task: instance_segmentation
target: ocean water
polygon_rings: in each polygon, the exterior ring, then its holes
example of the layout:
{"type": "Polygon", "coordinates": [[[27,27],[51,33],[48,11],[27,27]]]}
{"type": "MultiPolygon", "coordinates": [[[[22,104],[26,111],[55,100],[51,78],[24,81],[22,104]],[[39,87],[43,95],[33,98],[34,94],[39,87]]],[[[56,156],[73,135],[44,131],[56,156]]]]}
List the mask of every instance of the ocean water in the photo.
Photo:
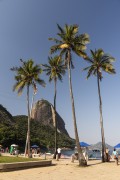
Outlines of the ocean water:
{"type": "Polygon", "coordinates": [[[101,152],[97,151],[98,152],[88,151],[88,157],[92,159],[92,158],[95,159],[101,159],[101,152]]]}
{"type": "Polygon", "coordinates": [[[61,153],[62,154],[66,156],[72,156],[70,155],[74,154],[75,151],[73,150],[62,150],[61,153]]]}
{"type": "MultiPolygon", "coordinates": [[[[88,157],[92,159],[92,158],[95,159],[101,159],[101,152],[95,152],[88,150],[88,157]]],[[[76,152],[73,150],[62,150],[61,153],[62,154],[65,156],[72,157],[70,156],[76,152]]]]}

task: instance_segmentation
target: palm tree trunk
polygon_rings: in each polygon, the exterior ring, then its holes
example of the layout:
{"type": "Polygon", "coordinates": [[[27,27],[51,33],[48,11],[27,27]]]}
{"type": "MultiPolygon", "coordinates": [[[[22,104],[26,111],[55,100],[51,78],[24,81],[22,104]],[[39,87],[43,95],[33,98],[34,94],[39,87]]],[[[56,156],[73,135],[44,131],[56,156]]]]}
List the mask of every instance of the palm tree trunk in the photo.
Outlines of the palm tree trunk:
{"type": "Polygon", "coordinates": [[[79,166],[86,166],[87,165],[87,161],[85,159],[83,155],[82,150],[80,146],[79,138],[78,133],[76,119],[75,111],[74,100],[72,88],[71,73],[71,68],[70,61],[71,57],[69,56],[71,56],[70,51],[69,49],[68,54],[68,70],[69,82],[70,92],[72,107],[72,113],[73,117],[74,129],[75,135],[76,143],[78,154],[79,166]]]}
{"type": "MultiPolygon", "coordinates": [[[[34,98],[35,94],[33,93],[31,105],[30,115],[30,119],[32,116],[32,110],[34,102],[34,98]]],[[[25,155],[26,157],[28,146],[28,130],[27,133],[26,141],[25,150],[25,155]]]]}
{"type": "Polygon", "coordinates": [[[101,131],[102,145],[102,162],[105,162],[106,149],[105,144],[104,130],[103,123],[102,109],[102,103],[100,89],[100,85],[99,80],[100,82],[99,77],[97,72],[97,80],[98,88],[99,102],[100,116],[100,121],[101,131]]]}
{"type": "Polygon", "coordinates": [[[28,138],[28,157],[30,157],[30,114],[29,101],[29,84],[27,87],[27,101],[28,115],[28,130],[27,134],[28,138]]]}
{"type": "Polygon", "coordinates": [[[27,134],[25,147],[25,157],[27,155],[28,143],[28,132],[27,130],[27,134]]]}
{"type": "Polygon", "coordinates": [[[55,90],[54,94],[55,92],[54,97],[54,115],[55,129],[55,150],[53,158],[55,159],[56,158],[57,150],[57,125],[56,112],[56,93],[57,95],[56,84],[57,82],[55,78],[54,80],[54,89],[55,87],[54,91],[55,90]]]}
{"type": "Polygon", "coordinates": [[[32,118],[32,110],[34,105],[34,101],[35,95],[33,92],[32,98],[30,111],[30,118],[32,118]]]}

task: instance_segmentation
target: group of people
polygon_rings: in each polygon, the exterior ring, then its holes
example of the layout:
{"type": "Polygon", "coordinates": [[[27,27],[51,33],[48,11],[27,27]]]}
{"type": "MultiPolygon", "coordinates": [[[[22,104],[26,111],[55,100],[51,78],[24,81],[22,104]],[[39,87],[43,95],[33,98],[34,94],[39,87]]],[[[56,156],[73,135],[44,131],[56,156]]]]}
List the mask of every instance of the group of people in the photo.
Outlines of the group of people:
{"type": "Polygon", "coordinates": [[[19,151],[18,151],[17,147],[15,147],[11,146],[10,149],[10,154],[13,155],[18,155],[19,151]]]}
{"type": "Polygon", "coordinates": [[[0,152],[3,153],[8,153],[9,152],[9,148],[8,147],[4,148],[1,146],[0,147],[0,152]]]}
{"type": "MultiPolygon", "coordinates": [[[[114,147],[114,149],[112,153],[112,157],[111,157],[110,152],[108,148],[106,148],[106,154],[105,152],[106,156],[106,161],[109,162],[111,158],[113,158],[115,161],[118,166],[118,159],[119,161],[118,153],[114,147]]],[[[74,152],[76,153],[72,154],[71,158],[71,162],[74,162],[74,160],[78,160],[78,152],[74,152]]],[[[88,161],[88,155],[87,151],[84,151],[83,154],[86,161],[88,161]]]]}
{"type": "Polygon", "coordinates": [[[31,148],[32,155],[33,154],[40,154],[40,148],[31,148]]]}
{"type": "MultiPolygon", "coordinates": [[[[71,155],[71,162],[74,162],[74,160],[78,160],[78,154],[77,149],[74,154],[71,155]]],[[[88,160],[88,149],[87,148],[83,150],[83,155],[85,159],[86,163],[88,160]]]]}
{"type": "MultiPolygon", "coordinates": [[[[117,165],[118,165],[118,154],[115,148],[114,149],[112,153],[112,156],[114,160],[115,160],[117,165]]],[[[106,148],[106,161],[109,162],[111,158],[110,153],[109,155],[109,150],[110,149],[106,148]]]]}

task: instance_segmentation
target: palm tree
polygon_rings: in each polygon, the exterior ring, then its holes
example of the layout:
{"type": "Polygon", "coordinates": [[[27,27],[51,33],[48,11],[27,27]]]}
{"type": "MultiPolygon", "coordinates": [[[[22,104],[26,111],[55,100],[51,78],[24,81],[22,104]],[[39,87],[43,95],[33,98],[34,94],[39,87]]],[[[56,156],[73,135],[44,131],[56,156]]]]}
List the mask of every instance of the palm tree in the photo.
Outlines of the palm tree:
{"type": "Polygon", "coordinates": [[[56,102],[57,86],[56,88],[57,84],[57,80],[60,80],[62,83],[62,75],[66,74],[65,73],[65,70],[66,68],[64,64],[63,65],[63,60],[61,60],[59,56],[54,56],[56,57],[48,57],[48,64],[41,65],[44,67],[43,71],[45,71],[47,76],[49,76],[49,81],[50,83],[53,79],[54,83],[54,114],[53,118],[54,116],[55,128],[55,152],[53,158],[56,158],[57,148],[57,126],[56,111],[56,102]]]}
{"type": "Polygon", "coordinates": [[[91,75],[95,75],[97,78],[98,91],[99,99],[100,118],[101,131],[102,145],[102,162],[105,162],[106,160],[106,150],[105,143],[104,130],[103,123],[102,106],[102,102],[100,88],[100,81],[101,81],[103,77],[102,75],[102,71],[106,72],[110,74],[115,74],[115,70],[112,64],[115,60],[113,57],[107,54],[106,55],[102,49],[100,49],[93,51],[91,49],[91,57],[87,57],[85,58],[90,64],[91,65],[83,69],[88,71],[87,80],[91,75]]]}
{"type": "Polygon", "coordinates": [[[74,100],[72,88],[71,72],[71,68],[73,68],[72,56],[72,52],[73,52],[79,56],[84,57],[86,57],[85,48],[86,50],[86,45],[89,41],[89,37],[88,34],[80,34],[79,36],[78,30],[78,26],[76,25],[72,25],[68,26],[67,23],[64,28],[62,28],[58,25],[57,24],[59,32],[59,33],[56,34],[59,36],[59,39],[53,38],[49,38],[49,40],[51,40],[55,42],[56,44],[52,46],[50,52],[52,53],[56,53],[54,52],[60,51],[60,56],[64,56],[65,58],[65,65],[66,65],[68,69],[69,83],[70,88],[70,92],[72,107],[73,120],[74,126],[75,136],[78,153],[79,161],[79,165],[82,166],[86,165],[86,162],[84,157],[82,153],[82,149],[81,149],[79,140],[77,127],[75,111],[74,100]]]}
{"type": "Polygon", "coordinates": [[[36,85],[37,83],[43,86],[44,88],[45,86],[45,82],[39,78],[40,73],[42,73],[42,71],[40,67],[41,66],[35,65],[34,64],[34,63],[32,59],[31,59],[27,61],[23,61],[21,58],[20,60],[22,64],[23,65],[19,67],[15,67],[11,68],[11,70],[16,72],[15,78],[16,82],[14,86],[13,87],[13,91],[15,91],[15,89],[18,93],[18,95],[21,95],[24,88],[27,87],[27,101],[28,117],[28,128],[27,135],[28,139],[27,137],[28,151],[28,157],[30,157],[30,115],[29,98],[29,87],[32,86],[34,90],[36,89],[36,85]]]}

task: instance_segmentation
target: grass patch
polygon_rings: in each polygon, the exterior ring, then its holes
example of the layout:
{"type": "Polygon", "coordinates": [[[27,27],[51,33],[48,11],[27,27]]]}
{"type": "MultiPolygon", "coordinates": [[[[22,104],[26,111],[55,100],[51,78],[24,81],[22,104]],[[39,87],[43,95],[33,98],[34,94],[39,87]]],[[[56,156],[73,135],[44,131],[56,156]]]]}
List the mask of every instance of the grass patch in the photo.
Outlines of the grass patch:
{"type": "Polygon", "coordinates": [[[40,159],[34,158],[36,159],[30,158],[16,157],[2,156],[0,156],[0,163],[8,163],[21,162],[34,161],[40,161],[40,159]]]}

